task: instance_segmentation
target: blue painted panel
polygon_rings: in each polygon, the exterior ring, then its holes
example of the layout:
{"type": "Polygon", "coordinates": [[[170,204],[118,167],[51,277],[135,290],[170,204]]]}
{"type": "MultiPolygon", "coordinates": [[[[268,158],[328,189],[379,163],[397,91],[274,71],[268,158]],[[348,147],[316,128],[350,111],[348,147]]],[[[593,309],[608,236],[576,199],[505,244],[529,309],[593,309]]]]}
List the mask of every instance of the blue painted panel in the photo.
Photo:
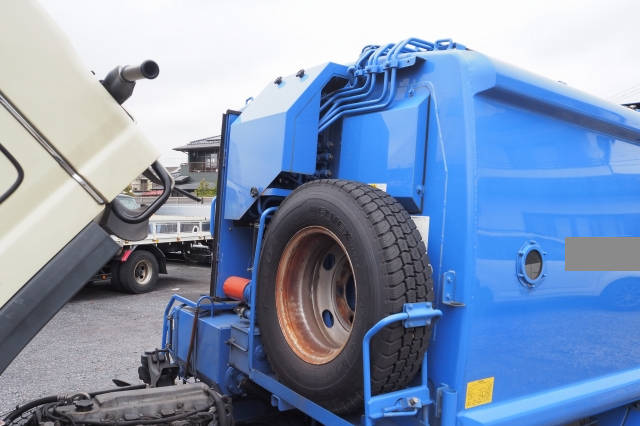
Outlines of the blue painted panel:
{"type": "MultiPolygon", "coordinates": [[[[229,365],[248,375],[250,374],[249,361],[249,321],[245,320],[235,322],[231,330],[231,336],[234,342],[229,357],[229,365]]],[[[254,367],[266,374],[272,374],[272,372],[261,344],[261,338],[259,328],[254,328],[254,346],[255,348],[254,367]]]]}
{"type": "Polygon", "coordinates": [[[225,219],[240,219],[256,200],[250,194],[250,189],[254,187],[261,191],[267,188],[280,172],[285,171],[314,175],[317,146],[317,131],[321,90],[333,76],[346,76],[346,66],[329,63],[306,70],[302,79],[293,75],[283,78],[280,84],[270,83],[254,101],[247,105],[238,119],[232,124],[229,141],[229,148],[226,205],[224,212],[225,219]]]}
{"type": "MultiPolygon", "coordinates": [[[[570,385],[551,388],[541,393],[530,393],[526,396],[519,398],[512,398],[507,401],[480,406],[461,412],[458,416],[458,424],[466,426],[484,425],[501,426],[521,425],[526,426],[567,424],[572,421],[585,418],[633,402],[640,386],[640,368],[636,368],[609,375],[603,376],[597,379],[578,382],[570,385]]],[[[638,423],[616,423],[630,426],[638,423]]],[[[598,423],[599,425],[612,423],[598,423]]]]}
{"type": "MultiPolygon", "coordinates": [[[[219,313],[214,316],[199,317],[198,326],[195,364],[200,378],[211,384],[216,383],[225,383],[225,373],[229,356],[229,347],[227,342],[230,336],[231,323],[238,321],[238,317],[233,313],[219,313]]],[[[174,328],[172,334],[172,345],[174,353],[183,365],[187,358],[193,321],[193,311],[182,308],[174,310],[174,328]]]]}
{"type": "MultiPolygon", "coordinates": [[[[636,208],[640,183],[640,150],[635,144],[640,138],[640,115],[630,110],[601,101],[570,88],[493,61],[474,52],[443,52],[432,55],[424,76],[433,84],[428,138],[425,213],[431,217],[429,249],[439,298],[443,272],[456,270],[456,298],[466,304],[465,308],[438,307],[444,311],[429,352],[429,376],[436,384],[444,383],[458,391],[458,410],[463,410],[467,382],[487,377],[495,377],[493,403],[482,408],[485,419],[500,418],[499,407],[531,394],[542,395],[541,411],[559,420],[568,413],[543,394],[586,381],[593,391],[607,392],[605,376],[638,369],[640,351],[634,343],[640,336],[640,280],[637,272],[564,272],[564,238],[578,236],[640,236],[640,211],[636,208]],[[529,240],[535,240],[546,251],[547,275],[535,288],[527,288],[516,278],[517,251],[529,240]]],[[[600,409],[593,398],[581,406],[586,412],[600,409]]],[[[519,415],[535,424],[536,413],[523,411],[519,415]]]]}
{"type": "Polygon", "coordinates": [[[640,147],[612,136],[570,123],[556,115],[550,116],[532,111],[520,102],[510,102],[508,97],[495,98],[489,92],[476,97],[477,211],[476,215],[475,288],[471,290],[479,300],[469,308],[475,316],[470,323],[471,338],[465,381],[490,376],[492,371],[500,371],[500,387],[495,388],[494,399],[498,401],[637,366],[640,359],[640,347],[633,342],[640,338],[640,299],[621,312],[626,300],[613,295],[628,291],[640,295],[640,272],[564,272],[564,238],[578,236],[640,236],[640,213],[634,200],[640,187],[640,147]],[[517,250],[528,240],[534,240],[546,251],[547,275],[537,287],[527,289],[513,275],[513,265],[517,250]],[[518,131],[505,132],[503,123],[518,131]],[[535,374],[523,374],[527,369],[535,374]]]}
{"type": "MultiPolygon", "coordinates": [[[[218,233],[214,238],[214,242],[217,246],[217,259],[212,259],[217,269],[217,277],[211,285],[213,295],[224,297],[223,283],[230,276],[250,277],[252,237],[252,231],[250,227],[236,227],[231,219],[220,218],[220,226],[216,228],[218,233]]],[[[217,200],[220,204],[220,212],[225,212],[227,194],[230,189],[228,184],[230,128],[238,116],[234,114],[228,113],[225,123],[227,127],[223,129],[223,153],[220,168],[220,172],[223,182],[218,189],[217,200]]]]}
{"type": "Polygon", "coordinates": [[[353,116],[344,118],[338,171],[336,177],[368,183],[386,184],[388,193],[398,199],[410,213],[418,213],[422,207],[422,201],[426,143],[427,113],[429,90],[419,77],[403,71],[398,77],[400,81],[395,100],[388,109],[378,112],[353,116]]]}

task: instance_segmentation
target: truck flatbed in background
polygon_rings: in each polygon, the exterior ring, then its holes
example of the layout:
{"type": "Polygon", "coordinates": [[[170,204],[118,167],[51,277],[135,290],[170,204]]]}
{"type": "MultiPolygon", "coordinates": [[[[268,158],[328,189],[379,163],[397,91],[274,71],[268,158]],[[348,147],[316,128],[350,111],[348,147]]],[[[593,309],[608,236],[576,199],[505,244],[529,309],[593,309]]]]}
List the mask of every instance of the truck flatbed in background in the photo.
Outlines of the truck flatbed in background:
{"type": "MultiPolygon", "coordinates": [[[[93,277],[92,282],[109,281],[114,290],[132,293],[144,293],[154,290],[159,274],[167,274],[166,263],[167,259],[183,260],[189,263],[210,263],[211,257],[210,249],[212,238],[210,223],[210,206],[198,204],[172,204],[163,206],[149,219],[147,236],[143,239],[131,241],[112,235],[112,238],[121,248],[113,258],[93,277]]],[[[117,199],[132,209],[141,208],[134,198],[126,195],[119,195],[117,199]]]]}

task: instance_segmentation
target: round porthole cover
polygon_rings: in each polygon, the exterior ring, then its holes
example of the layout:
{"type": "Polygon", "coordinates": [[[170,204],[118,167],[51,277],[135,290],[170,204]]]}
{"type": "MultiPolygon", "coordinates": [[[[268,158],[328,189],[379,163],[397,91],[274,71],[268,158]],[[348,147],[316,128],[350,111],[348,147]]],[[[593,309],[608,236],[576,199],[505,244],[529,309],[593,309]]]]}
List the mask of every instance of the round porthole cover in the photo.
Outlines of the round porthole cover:
{"type": "Polygon", "coordinates": [[[528,287],[533,287],[539,284],[547,276],[546,271],[545,258],[547,253],[543,251],[539,244],[536,241],[530,240],[523,245],[518,252],[518,255],[516,261],[516,271],[518,278],[522,284],[528,287]]]}

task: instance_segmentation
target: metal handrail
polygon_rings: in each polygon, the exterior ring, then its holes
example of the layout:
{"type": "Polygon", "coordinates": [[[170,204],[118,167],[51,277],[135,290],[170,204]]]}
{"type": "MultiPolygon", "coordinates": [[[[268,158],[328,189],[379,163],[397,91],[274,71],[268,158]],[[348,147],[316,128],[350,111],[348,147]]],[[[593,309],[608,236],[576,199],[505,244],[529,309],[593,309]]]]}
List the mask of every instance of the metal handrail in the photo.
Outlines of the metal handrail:
{"type": "Polygon", "coordinates": [[[253,371],[254,345],[254,336],[256,317],[256,309],[257,277],[259,260],[261,249],[263,236],[267,218],[277,210],[277,207],[269,207],[263,211],[260,217],[258,232],[252,268],[252,275],[250,284],[250,320],[248,340],[249,345],[249,371],[253,371]]]}
{"type": "MultiPolygon", "coordinates": [[[[385,400],[385,394],[372,396],[370,366],[370,343],[375,334],[385,327],[395,322],[403,321],[403,326],[407,328],[430,325],[432,319],[442,316],[442,311],[433,309],[430,302],[419,302],[415,303],[408,303],[403,306],[403,312],[390,315],[377,322],[373,327],[368,330],[363,339],[363,370],[365,415],[364,422],[365,426],[372,426],[375,419],[383,417],[391,417],[416,415],[421,407],[431,403],[431,401],[418,401],[413,404],[409,402],[405,407],[385,407],[382,413],[372,412],[377,401],[385,400]]],[[[419,388],[428,395],[428,388],[427,353],[423,357],[421,372],[421,383],[419,388]]],[[[416,388],[406,388],[393,394],[405,391],[408,398],[416,388]]],[[[427,412],[423,409],[423,417],[428,416],[427,412]]]]}

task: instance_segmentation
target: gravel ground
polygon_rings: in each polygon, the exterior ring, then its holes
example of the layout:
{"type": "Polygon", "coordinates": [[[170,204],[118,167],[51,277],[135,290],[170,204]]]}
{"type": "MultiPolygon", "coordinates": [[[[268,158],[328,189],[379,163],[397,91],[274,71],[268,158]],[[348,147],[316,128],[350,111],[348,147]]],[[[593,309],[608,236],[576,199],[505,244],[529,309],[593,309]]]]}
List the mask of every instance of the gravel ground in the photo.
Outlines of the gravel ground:
{"type": "Polygon", "coordinates": [[[113,292],[104,284],[88,285],[75,296],[40,332],[4,372],[0,377],[0,414],[20,403],[43,396],[71,391],[89,391],[114,387],[111,379],[116,378],[130,382],[138,383],[137,370],[141,352],[161,346],[162,314],[171,295],[176,292],[192,300],[209,291],[209,266],[188,266],[172,262],[168,267],[168,275],[161,275],[157,289],[151,293],[139,295],[130,295],[113,292]]]}

